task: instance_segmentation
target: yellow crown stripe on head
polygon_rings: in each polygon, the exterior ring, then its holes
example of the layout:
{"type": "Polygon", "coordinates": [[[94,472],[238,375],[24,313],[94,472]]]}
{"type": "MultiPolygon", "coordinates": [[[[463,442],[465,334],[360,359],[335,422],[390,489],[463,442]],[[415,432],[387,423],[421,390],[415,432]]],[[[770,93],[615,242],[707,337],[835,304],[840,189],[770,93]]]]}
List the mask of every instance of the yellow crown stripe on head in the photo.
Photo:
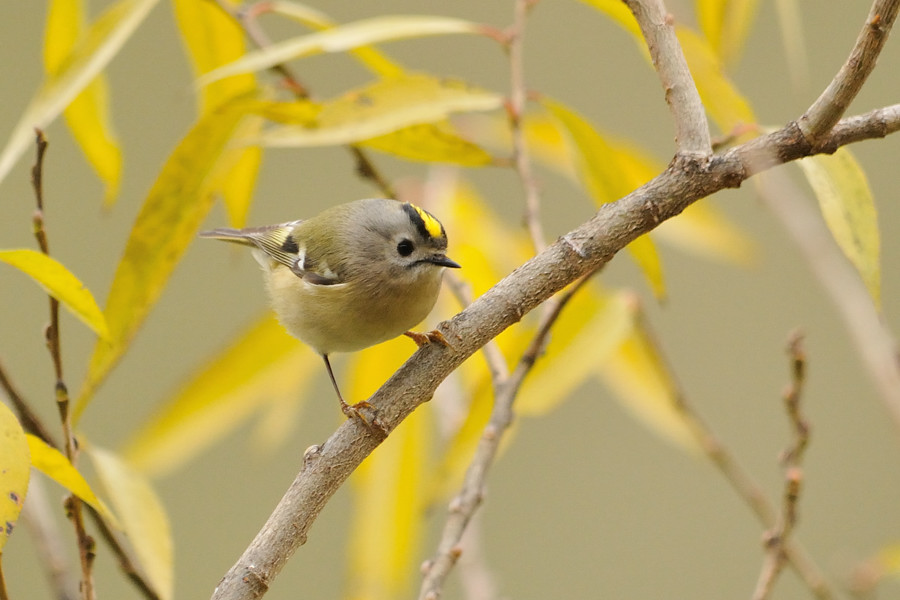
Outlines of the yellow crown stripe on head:
{"type": "Polygon", "coordinates": [[[443,228],[440,222],[429,213],[415,205],[410,204],[414,210],[415,210],[422,220],[426,230],[432,238],[440,238],[443,234],[443,228]]]}

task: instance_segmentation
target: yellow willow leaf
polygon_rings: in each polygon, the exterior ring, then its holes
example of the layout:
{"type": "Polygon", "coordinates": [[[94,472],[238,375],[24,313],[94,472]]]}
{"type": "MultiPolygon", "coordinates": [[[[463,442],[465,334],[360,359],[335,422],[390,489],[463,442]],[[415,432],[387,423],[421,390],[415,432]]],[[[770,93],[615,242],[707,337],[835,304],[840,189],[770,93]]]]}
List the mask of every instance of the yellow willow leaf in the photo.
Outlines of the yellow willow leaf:
{"type": "Polygon", "coordinates": [[[576,389],[596,373],[598,367],[612,351],[620,346],[633,327],[634,301],[632,295],[624,292],[602,292],[591,288],[578,291],[565,308],[553,326],[545,352],[539,357],[524,383],[516,401],[516,411],[524,415],[541,415],[554,409],[576,389]]]}
{"type": "MultiPolygon", "coordinates": [[[[122,158],[118,142],[109,121],[108,90],[105,78],[102,74],[96,76],[66,108],[64,113],[68,127],[90,163],[106,187],[104,205],[111,206],[117,196],[121,178],[122,158]]],[[[81,0],[51,0],[45,31],[44,63],[46,72],[50,77],[57,76],[66,65],[69,55],[77,43],[84,29],[84,10],[81,0]]]]}
{"type": "Polygon", "coordinates": [[[711,46],[725,63],[732,62],[738,58],[757,14],[758,0],[695,0],[697,17],[700,27],[711,46]]]}
{"type": "Polygon", "coordinates": [[[286,125],[273,127],[262,135],[260,141],[265,145],[277,147],[300,147],[354,143],[390,133],[409,126],[442,121],[450,114],[460,112],[494,110],[502,105],[502,97],[496,93],[476,88],[458,80],[442,79],[423,74],[413,74],[402,77],[380,80],[347,93],[339,98],[324,103],[314,126],[307,127],[286,125]]]}
{"type": "Polygon", "coordinates": [[[140,565],[160,600],[173,599],[174,577],[173,542],[168,517],[162,503],[146,478],[113,452],[88,444],[86,448],[102,485],[121,519],[121,523],[138,559],[140,565]]]}
{"type": "Polygon", "coordinates": [[[239,112],[225,106],[202,117],[182,140],[167,160],[148,195],[132,229],[112,283],[104,313],[110,330],[111,343],[97,343],[91,358],[86,379],[76,404],[73,417],[77,420],[85,409],[94,391],[122,356],[164,288],[170,275],[211,207],[212,197],[203,194],[205,180],[218,160],[240,117],[239,112]]]}
{"type": "Polygon", "coordinates": [[[749,103],[725,73],[722,63],[707,41],[693,31],[685,27],[676,27],[676,32],[702,101],[708,114],[724,134],[730,134],[740,126],[756,123],[756,118],[749,103]]]}
{"type": "MultiPolygon", "coordinates": [[[[252,203],[254,190],[262,160],[262,149],[257,146],[246,146],[240,145],[226,148],[204,184],[203,194],[208,194],[222,199],[231,226],[237,228],[245,228],[248,213],[252,203]]],[[[251,115],[243,119],[235,131],[233,139],[238,140],[248,137],[258,136],[263,123],[262,119],[251,115]]]]}
{"type": "Polygon", "coordinates": [[[266,404],[288,398],[299,403],[302,399],[302,390],[316,374],[324,374],[323,362],[313,351],[289,336],[270,314],[245,332],[219,355],[215,357],[155,412],[133,436],[122,451],[123,456],[139,470],[153,476],[159,476],[174,470],[223,437],[266,404]]]}
{"type": "Polygon", "coordinates": [[[622,0],[583,0],[584,3],[607,15],[611,20],[630,33],[640,42],[643,40],[639,25],[631,12],[622,0]]]}
{"type": "MultiPolygon", "coordinates": [[[[296,20],[308,27],[319,31],[337,27],[338,23],[334,21],[321,12],[308,6],[285,0],[275,0],[268,3],[269,10],[296,20]]],[[[396,63],[387,58],[384,54],[373,48],[364,46],[349,51],[357,60],[372,72],[382,77],[395,77],[403,74],[403,68],[396,63]]]]}
{"type": "Polygon", "coordinates": [[[264,49],[247,53],[242,58],[217,69],[199,78],[198,85],[203,86],[226,77],[263,70],[285,62],[320,53],[343,52],[382,42],[429,36],[455,34],[482,34],[487,30],[484,26],[464,20],[435,16],[393,15],[376,17],[346,24],[273,44],[264,49]]]}
{"type": "Polygon", "coordinates": [[[677,406],[678,392],[667,367],[639,322],[630,332],[625,341],[598,365],[600,379],[610,387],[621,404],[650,429],[683,449],[693,452],[700,450],[696,440],[677,406]]]}
{"type": "Polygon", "coordinates": [[[32,466],[63,487],[96,510],[105,520],[117,529],[121,529],[119,522],[108,508],[95,494],[88,483],[81,474],[61,452],[50,446],[34,435],[26,434],[27,441],[31,457],[32,466]]]}
{"type": "Polygon", "coordinates": [[[0,402],[0,555],[15,526],[26,497],[30,476],[31,459],[26,435],[14,413],[4,404],[0,402]]]}
{"type": "MultiPolygon", "coordinates": [[[[239,23],[213,2],[193,0],[173,0],[173,7],[180,34],[190,56],[195,76],[200,76],[228,63],[239,59],[246,52],[245,35],[239,23]]],[[[256,87],[255,75],[244,74],[218,81],[204,88],[200,93],[201,113],[208,113],[224,101],[251,91],[256,87]]],[[[226,0],[226,4],[237,4],[232,0],[226,0]]]]}
{"type": "Polygon", "coordinates": [[[63,265],[54,259],[39,252],[28,249],[14,249],[12,250],[0,250],[0,261],[8,264],[27,274],[47,292],[104,340],[110,338],[107,322],[89,290],[63,265]]]}
{"type": "Polygon", "coordinates": [[[885,546],[880,550],[871,562],[878,567],[880,572],[896,578],[900,577],[900,544],[894,543],[885,546]]]}
{"type": "Polygon", "coordinates": [[[493,162],[492,156],[477,145],[459,136],[447,120],[416,125],[402,128],[387,134],[371,138],[360,143],[360,146],[380,151],[408,160],[427,162],[447,163],[470,167],[486,166],[493,162]]]}
{"type": "Polygon", "coordinates": [[[351,478],[354,495],[354,509],[349,542],[349,598],[371,600],[391,600],[410,596],[412,584],[419,580],[415,575],[424,533],[424,484],[431,471],[431,446],[429,441],[433,435],[430,410],[417,410],[393,432],[371,456],[364,461],[351,478]]]}
{"type": "Polygon", "coordinates": [[[794,90],[806,94],[809,84],[810,72],[805,40],[804,25],[804,19],[798,0],[774,0],[784,54],[794,90]]]}
{"type": "Polygon", "coordinates": [[[316,126],[317,120],[322,110],[322,104],[306,99],[298,99],[291,101],[276,101],[251,98],[241,105],[241,109],[277,123],[299,125],[310,127],[316,126]]]}
{"type": "Polygon", "coordinates": [[[818,155],[802,159],[798,163],[814,192],[824,219],[838,245],[859,273],[876,305],[880,307],[880,266],[879,261],[880,239],[875,202],[864,171],[848,149],[840,148],[832,155],[818,155]]]}
{"type": "Polygon", "coordinates": [[[58,116],[64,109],[108,64],[159,0],[120,0],[108,8],[89,28],[56,74],[46,80],[31,101],[9,137],[6,146],[0,155],[0,182],[5,177],[23,152],[33,144],[35,127],[44,128],[58,116]]]}
{"type": "MultiPolygon", "coordinates": [[[[575,166],[585,189],[598,205],[614,201],[626,195],[645,182],[635,178],[635,174],[642,172],[634,162],[633,154],[620,151],[609,142],[583,117],[560,102],[543,97],[540,103],[556,120],[571,141],[576,161],[575,166]]],[[[631,255],[637,262],[655,295],[661,298],[665,296],[665,286],[661,263],[652,241],[646,234],[631,242],[627,247],[631,255]]]]}
{"type": "Polygon", "coordinates": [[[741,265],[749,265],[755,261],[757,254],[757,247],[751,238],[725,217],[707,198],[691,205],[680,215],[661,224],[655,231],[656,239],[673,245],[702,257],[718,259],[741,265]]]}

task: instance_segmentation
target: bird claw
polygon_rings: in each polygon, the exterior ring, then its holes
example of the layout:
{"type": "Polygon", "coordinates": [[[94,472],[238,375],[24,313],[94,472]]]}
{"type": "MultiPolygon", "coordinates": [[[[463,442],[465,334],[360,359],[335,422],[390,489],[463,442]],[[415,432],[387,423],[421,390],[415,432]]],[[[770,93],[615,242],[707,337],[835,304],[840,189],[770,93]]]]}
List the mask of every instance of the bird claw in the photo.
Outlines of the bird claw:
{"type": "Polygon", "coordinates": [[[420,347],[436,343],[446,347],[451,347],[451,345],[439,330],[436,329],[425,333],[410,331],[405,332],[404,335],[411,339],[420,347]]]}
{"type": "Polygon", "coordinates": [[[351,405],[342,402],[341,408],[343,413],[349,418],[357,418],[365,425],[370,428],[379,432],[385,436],[389,433],[387,429],[378,418],[378,411],[373,405],[366,401],[362,401],[355,404],[351,405]]]}

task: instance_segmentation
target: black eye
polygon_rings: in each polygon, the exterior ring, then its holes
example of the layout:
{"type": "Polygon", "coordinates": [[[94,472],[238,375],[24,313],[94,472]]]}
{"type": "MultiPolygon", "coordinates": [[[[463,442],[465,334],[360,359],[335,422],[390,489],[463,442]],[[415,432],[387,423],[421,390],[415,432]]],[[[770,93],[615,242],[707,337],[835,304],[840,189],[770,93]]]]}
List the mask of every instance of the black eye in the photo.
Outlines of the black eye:
{"type": "Polygon", "coordinates": [[[398,243],[397,247],[397,251],[401,256],[406,257],[412,254],[414,247],[413,242],[407,239],[403,239],[398,243]]]}

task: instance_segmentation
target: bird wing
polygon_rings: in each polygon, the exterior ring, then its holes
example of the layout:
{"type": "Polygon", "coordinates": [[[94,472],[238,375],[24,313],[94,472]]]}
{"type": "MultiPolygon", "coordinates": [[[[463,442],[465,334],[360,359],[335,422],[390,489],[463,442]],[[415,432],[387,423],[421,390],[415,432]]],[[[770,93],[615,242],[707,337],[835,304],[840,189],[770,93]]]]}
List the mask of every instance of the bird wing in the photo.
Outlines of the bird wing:
{"type": "Polygon", "coordinates": [[[299,249],[294,241],[289,236],[293,229],[303,221],[298,220],[279,224],[240,229],[222,228],[201,232],[199,237],[218,239],[256,247],[262,250],[275,261],[286,266],[296,273],[300,257],[298,253],[299,249]]]}

